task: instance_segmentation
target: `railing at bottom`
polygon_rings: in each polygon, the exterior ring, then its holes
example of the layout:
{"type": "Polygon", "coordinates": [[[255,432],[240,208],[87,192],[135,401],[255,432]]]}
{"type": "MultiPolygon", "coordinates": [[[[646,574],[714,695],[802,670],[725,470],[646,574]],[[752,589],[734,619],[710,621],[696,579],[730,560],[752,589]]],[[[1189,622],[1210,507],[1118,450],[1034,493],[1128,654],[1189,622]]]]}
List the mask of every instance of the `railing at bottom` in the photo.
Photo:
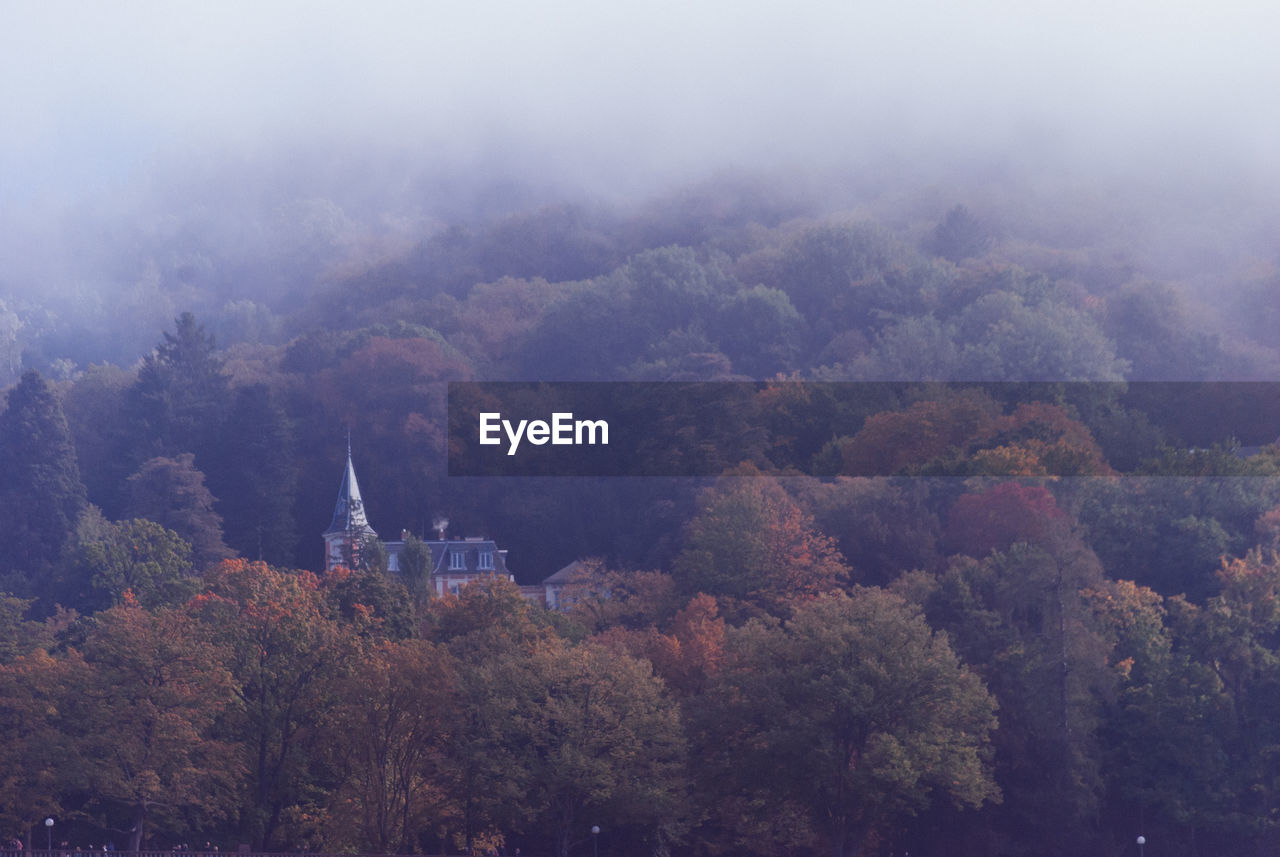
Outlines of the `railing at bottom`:
{"type": "Polygon", "coordinates": [[[206,851],[193,849],[185,851],[170,850],[142,850],[135,852],[124,850],[107,851],[100,847],[91,850],[86,848],[56,849],[51,850],[27,848],[20,850],[0,849],[0,857],[88,857],[88,855],[105,855],[126,857],[388,857],[388,855],[378,854],[312,852],[308,851],[268,852],[229,850],[206,851]]]}

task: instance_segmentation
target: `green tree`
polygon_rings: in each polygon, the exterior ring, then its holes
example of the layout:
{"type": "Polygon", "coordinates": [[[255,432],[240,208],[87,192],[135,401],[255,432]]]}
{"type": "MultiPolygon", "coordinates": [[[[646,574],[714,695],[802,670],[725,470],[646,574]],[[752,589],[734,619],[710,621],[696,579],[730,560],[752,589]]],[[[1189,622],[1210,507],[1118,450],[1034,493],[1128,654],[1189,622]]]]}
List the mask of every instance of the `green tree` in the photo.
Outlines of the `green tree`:
{"type": "MultiPolygon", "coordinates": [[[[1239,832],[1241,818],[1235,816],[1236,796],[1250,791],[1236,780],[1243,765],[1230,755],[1233,727],[1230,702],[1211,664],[1201,659],[1214,654],[1191,644],[1159,594],[1128,581],[1114,581],[1083,593],[1097,625],[1112,643],[1107,662],[1116,675],[1116,692],[1104,698],[1099,730],[1103,752],[1103,775],[1108,787],[1107,821],[1113,829],[1129,834],[1131,818],[1147,818],[1147,834],[1168,844],[1168,853],[1194,853],[1197,834],[1239,832]]],[[[1175,613],[1187,618],[1199,614],[1180,601],[1168,602],[1175,613]]]]}
{"type": "Polygon", "coordinates": [[[716,596],[726,617],[739,619],[762,612],[783,616],[790,606],[839,587],[849,576],[849,568],[831,539],[815,530],[811,519],[774,479],[756,478],[728,478],[705,494],[699,512],[689,524],[683,549],[676,559],[672,573],[679,590],[688,597],[701,592],[716,596]]]}
{"type": "Polygon", "coordinates": [[[650,337],[628,313],[625,292],[617,279],[602,278],[584,283],[568,284],[558,298],[547,306],[538,325],[528,334],[518,362],[527,375],[555,380],[606,380],[615,376],[620,366],[630,365],[643,355],[648,344],[658,337],[650,337]]]}
{"type": "Polygon", "coordinates": [[[930,315],[909,317],[886,325],[877,335],[871,350],[820,374],[830,380],[888,381],[918,381],[954,379],[960,375],[958,370],[960,347],[956,340],[955,325],[930,315]]]}
{"type": "MultiPolygon", "coordinates": [[[[1280,498],[1280,479],[1207,476],[1196,478],[1162,478],[1173,475],[1195,475],[1188,468],[1203,456],[1180,455],[1171,450],[1162,464],[1152,463],[1159,477],[1133,476],[1120,480],[1087,480],[1080,487],[1077,506],[1091,546],[1113,576],[1129,578],[1168,597],[1182,593],[1198,604],[1218,593],[1222,580],[1217,574],[1223,556],[1242,556],[1259,541],[1254,525],[1280,498]]],[[[1206,451],[1204,458],[1219,459],[1218,451],[1206,451]]],[[[1229,456],[1236,464],[1247,464],[1229,456]]]]}
{"type": "Polygon", "coordinates": [[[547,306],[537,327],[529,332],[520,363],[536,376],[561,380],[605,380],[616,376],[623,367],[636,365],[651,372],[681,356],[670,352],[674,342],[651,351],[674,331],[687,331],[675,339],[688,339],[687,329],[706,326],[723,297],[739,290],[740,286],[714,262],[702,262],[694,250],[681,247],[664,247],[639,253],[612,273],[586,282],[569,284],[559,297],[547,306]]]}
{"type": "Polygon", "coordinates": [[[67,594],[82,593],[72,606],[90,611],[124,603],[129,596],[146,609],[178,605],[188,600],[201,587],[190,559],[191,548],[175,533],[150,520],[135,519],[117,524],[107,524],[96,538],[77,545],[72,551],[70,576],[75,582],[67,594]]]}
{"type": "Polygon", "coordinates": [[[994,738],[996,779],[1007,800],[999,810],[988,814],[988,822],[1004,835],[1038,843],[1042,850],[1070,856],[1096,846],[1097,816],[1102,795],[1101,754],[1098,735],[1099,701],[1113,691],[1115,676],[1105,663],[1109,642],[1094,624],[1081,592],[1103,586],[1101,568],[1089,548],[1061,520],[1037,533],[1035,545],[1020,541],[980,562],[958,559],[942,574],[938,587],[926,603],[931,623],[947,632],[960,655],[977,670],[1000,704],[1000,728],[994,738]]]}
{"type": "Polygon", "coordinates": [[[889,269],[907,262],[912,254],[882,230],[868,224],[832,224],[813,227],[800,234],[783,251],[778,276],[765,283],[784,289],[793,305],[822,333],[828,332],[835,315],[847,327],[862,328],[872,321],[872,311],[877,308],[900,311],[904,308],[887,303],[906,297],[907,289],[892,290],[875,288],[884,284],[882,276],[889,269]]]}
{"type": "Polygon", "coordinates": [[[292,565],[297,541],[293,508],[297,479],[293,434],[283,409],[276,403],[265,385],[257,384],[236,390],[226,430],[222,433],[217,468],[210,468],[211,489],[218,495],[217,508],[223,520],[226,542],[242,556],[275,564],[292,565]]]}
{"type": "Polygon", "coordinates": [[[1221,591],[1199,608],[1177,599],[1170,600],[1175,643],[1211,674],[1211,680],[1197,683],[1205,698],[1199,710],[1210,717],[1200,720],[1192,744],[1182,748],[1182,753],[1208,752],[1213,765],[1190,783],[1201,787],[1201,776],[1217,773],[1226,778],[1203,784],[1195,798],[1201,801],[1190,816],[1210,831],[1233,835],[1226,845],[1236,851],[1262,847],[1274,835],[1280,810],[1280,768],[1275,761],[1280,750],[1280,731],[1273,713],[1280,697],[1280,560],[1275,553],[1254,549],[1241,558],[1224,559],[1220,567],[1221,591]]]}
{"type": "Polygon", "coordinates": [[[717,320],[716,337],[723,351],[732,361],[734,369],[740,373],[759,378],[791,370],[799,351],[799,336],[802,329],[803,320],[785,293],[779,289],[758,286],[740,291],[724,303],[717,320]]]}
{"type": "Polygon", "coordinates": [[[816,528],[835,538],[843,556],[857,558],[856,581],[864,584],[887,585],[906,570],[938,567],[941,524],[931,504],[929,480],[906,478],[899,479],[839,477],[833,480],[802,480],[797,501],[814,515],[816,528]]]}
{"type": "Polygon", "coordinates": [[[476,770],[486,796],[501,803],[490,809],[492,816],[516,828],[551,834],[556,857],[568,857],[571,846],[585,837],[588,818],[609,817],[617,827],[659,848],[681,834],[684,816],[683,787],[684,742],[677,705],[665,695],[649,664],[588,642],[573,646],[551,636],[530,649],[513,649],[485,663],[468,663],[462,674],[467,709],[476,729],[469,749],[482,763],[476,770]]]}
{"type": "Polygon", "coordinates": [[[943,637],[932,632],[918,611],[899,597],[875,588],[856,588],[851,595],[836,593],[798,607],[789,622],[756,621],[728,634],[724,664],[698,710],[696,731],[707,793],[717,796],[715,819],[735,835],[737,846],[771,854],[781,847],[822,843],[837,857],[859,854],[873,836],[891,836],[899,822],[942,798],[972,808],[999,797],[990,770],[988,737],[996,724],[994,702],[976,675],[962,665],[943,637]]]}
{"type": "Polygon", "coordinates": [[[222,520],[214,509],[215,499],[205,485],[204,474],[196,468],[193,454],[183,453],[174,458],[158,458],[149,460],[127,480],[126,514],[132,518],[145,518],[175,532],[191,546],[193,563],[198,571],[232,554],[222,539],[222,520]]]}
{"type": "Polygon", "coordinates": [[[113,518],[120,514],[121,496],[125,479],[135,469],[137,458],[131,444],[135,441],[125,410],[126,392],[135,379],[133,373],[112,365],[95,365],[89,367],[65,387],[62,402],[71,435],[75,445],[78,465],[89,499],[113,518]]]}
{"type": "Polygon", "coordinates": [[[691,320],[707,318],[720,297],[735,290],[736,282],[719,268],[714,259],[707,263],[700,261],[695,250],[684,247],[664,247],[641,252],[626,262],[614,275],[627,299],[631,324],[639,324],[647,341],[654,341],[669,331],[687,325],[691,320]]]}
{"type": "Polygon", "coordinates": [[[1032,300],[1014,292],[996,291],[982,296],[965,308],[956,320],[957,340],[962,346],[957,363],[936,377],[1006,381],[1122,381],[1130,367],[1128,362],[1117,357],[1115,345],[1087,312],[1062,302],[1048,299],[1032,300]]]}
{"type": "Polygon", "coordinates": [[[418,602],[428,600],[432,595],[430,581],[433,570],[430,549],[425,542],[410,533],[405,539],[405,543],[398,556],[398,564],[399,572],[411,596],[418,602]]]}
{"type": "MultiPolygon", "coordinates": [[[[1196,324],[1196,309],[1179,290],[1169,284],[1137,281],[1124,284],[1113,294],[1108,294],[1105,305],[1104,328],[1115,342],[1119,356],[1133,365],[1132,379],[1146,381],[1176,381],[1209,380],[1233,376],[1227,351],[1217,334],[1196,324]]],[[[1271,323],[1258,321],[1274,313],[1273,304],[1259,303],[1242,321],[1263,336],[1259,341],[1265,342],[1276,334],[1271,323]]]]}
{"type": "Polygon", "coordinates": [[[31,606],[32,601],[0,594],[0,665],[12,662],[18,657],[52,643],[43,624],[29,620],[25,617],[31,606]]]}
{"type": "Polygon", "coordinates": [[[36,594],[74,529],[77,518],[85,506],[85,489],[80,480],[76,458],[63,411],[52,389],[39,373],[29,370],[8,394],[6,408],[0,416],[0,520],[5,521],[0,533],[0,588],[23,594],[36,594]]]}
{"type": "Polygon", "coordinates": [[[400,640],[412,636],[414,632],[412,601],[404,585],[387,574],[385,568],[363,567],[354,571],[340,567],[332,570],[323,579],[324,590],[336,614],[348,622],[356,630],[376,637],[400,640]]]}
{"type": "Polygon", "coordinates": [[[988,250],[994,241],[989,229],[963,205],[958,205],[948,211],[943,220],[937,224],[927,244],[927,250],[935,255],[957,262],[963,259],[980,256],[988,250]]]}
{"type": "Polygon", "coordinates": [[[468,850],[473,846],[476,836],[499,824],[510,825],[528,815],[524,796],[505,771],[493,748],[501,733],[496,722],[484,719],[481,708],[489,702],[488,685],[481,680],[482,672],[500,661],[525,656],[550,635],[550,629],[511,581],[497,577],[476,581],[462,588],[458,594],[432,600],[426,605],[424,630],[434,641],[445,644],[457,660],[461,706],[451,753],[456,775],[456,797],[460,805],[462,833],[468,850]]]}
{"type": "Polygon", "coordinates": [[[20,333],[25,325],[17,313],[9,309],[4,301],[0,299],[0,387],[7,386],[17,379],[22,361],[22,340],[20,333]]]}
{"type": "Polygon", "coordinates": [[[226,417],[229,403],[228,379],[214,341],[189,311],[176,318],[174,333],[166,332],[153,353],[145,358],[135,383],[127,394],[127,412],[131,423],[134,448],[140,453],[135,462],[158,456],[172,456],[189,451],[202,459],[211,452],[226,417]]]}

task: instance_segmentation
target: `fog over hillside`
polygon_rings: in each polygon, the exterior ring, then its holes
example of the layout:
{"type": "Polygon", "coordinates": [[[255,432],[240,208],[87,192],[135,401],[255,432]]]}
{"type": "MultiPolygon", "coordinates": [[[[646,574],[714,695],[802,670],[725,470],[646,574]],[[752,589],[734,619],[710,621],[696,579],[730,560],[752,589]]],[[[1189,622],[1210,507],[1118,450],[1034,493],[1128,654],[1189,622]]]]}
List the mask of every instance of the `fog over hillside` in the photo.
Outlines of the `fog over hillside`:
{"type": "MultiPolygon", "coordinates": [[[[215,4],[24,2],[9,5],[0,44],[0,288],[9,331],[57,327],[82,346],[71,359],[130,363],[179,311],[252,316],[247,300],[279,313],[319,287],[402,254],[443,229],[566,202],[622,212],[680,204],[682,189],[712,180],[747,182],[791,214],[852,213],[916,236],[961,201],[1010,238],[1065,248],[1113,243],[1141,270],[1201,292],[1219,290],[1233,277],[1268,276],[1274,262],[1275,149],[1280,119],[1268,106],[1280,83],[1261,4],[979,2],[831,3],[556,3],[215,4]]],[[[253,336],[226,321],[224,340],[253,336]]],[[[45,345],[35,365],[59,357],[45,345]]]]}
{"type": "Polygon", "coordinates": [[[1152,857],[1275,857],[1280,820],[1280,396],[1280,78],[1274,8],[1241,0],[777,0],[267,0],[9,0],[0,6],[0,743],[0,840],[6,849],[233,850],[265,854],[524,854],[530,857],[893,857],[1131,857],[1148,837],[1152,857]],[[541,442],[571,418],[576,443],[541,442]],[[496,415],[509,444],[484,442],[496,415]]]}

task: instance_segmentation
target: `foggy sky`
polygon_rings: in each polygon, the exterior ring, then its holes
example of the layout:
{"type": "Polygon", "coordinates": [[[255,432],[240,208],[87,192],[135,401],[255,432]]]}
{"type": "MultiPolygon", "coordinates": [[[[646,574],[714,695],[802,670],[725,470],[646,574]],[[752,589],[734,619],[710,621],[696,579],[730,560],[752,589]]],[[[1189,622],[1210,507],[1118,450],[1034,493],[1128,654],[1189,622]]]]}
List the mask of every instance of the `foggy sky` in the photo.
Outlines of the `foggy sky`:
{"type": "MultiPolygon", "coordinates": [[[[975,158],[1030,174],[1052,170],[1253,187],[1275,180],[1280,68],[1270,41],[1278,13],[1262,3],[1103,2],[919,2],[691,2],[616,0],[332,3],[16,2],[4,3],[0,28],[0,227],[0,282],[19,277],[30,254],[56,253],[57,237],[12,239],[40,223],[83,217],[104,199],[150,193],[175,177],[206,176],[213,186],[225,169],[261,179],[312,157],[367,170],[374,193],[391,193],[405,164],[456,175],[508,171],[626,194],[720,169],[840,168],[890,157],[903,171],[932,177],[951,158],[975,158]]],[[[324,176],[299,170],[292,192],[305,197],[324,176]]]]}
{"type": "Polygon", "coordinates": [[[10,2],[0,32],[0,141],[6,192],[117,180],[158,155],[178,157],[212,147],[252,158],[298,142],[344,144],[403,142],[454,157],[486,155],[586,157],[598,170],[685,168],[721,163],[840,157],[842,148],[977,146],[1016,152],[1039,141],[1127,157],[1159,143],[1164,151],[1210,144],[1261,169],[1275,139],[1280,70],[1270,38],[1278,14],[1264,3],[1076,2],[669,2],[501,2],[464,3],[86,3],[10,2]]]}

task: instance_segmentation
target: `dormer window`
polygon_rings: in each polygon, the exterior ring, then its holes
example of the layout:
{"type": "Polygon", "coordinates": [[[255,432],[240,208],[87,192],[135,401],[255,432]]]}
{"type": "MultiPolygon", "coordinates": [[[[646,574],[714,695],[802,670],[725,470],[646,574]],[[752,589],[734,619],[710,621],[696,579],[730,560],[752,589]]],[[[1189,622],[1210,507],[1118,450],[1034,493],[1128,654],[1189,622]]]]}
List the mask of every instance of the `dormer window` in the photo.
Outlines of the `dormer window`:
{"type": "Polygon", "coordinates": [[[478,568],[481,570],[494,570],[494,555],[492,551],[483,551],[479,553],[478,560],[478,568]]]}
{"type": "Polygon", "coordinates": [[[465,570],[466,568],[465,557],[462,551],[451,551],[449,569],[452,570],[465,570]]]}

